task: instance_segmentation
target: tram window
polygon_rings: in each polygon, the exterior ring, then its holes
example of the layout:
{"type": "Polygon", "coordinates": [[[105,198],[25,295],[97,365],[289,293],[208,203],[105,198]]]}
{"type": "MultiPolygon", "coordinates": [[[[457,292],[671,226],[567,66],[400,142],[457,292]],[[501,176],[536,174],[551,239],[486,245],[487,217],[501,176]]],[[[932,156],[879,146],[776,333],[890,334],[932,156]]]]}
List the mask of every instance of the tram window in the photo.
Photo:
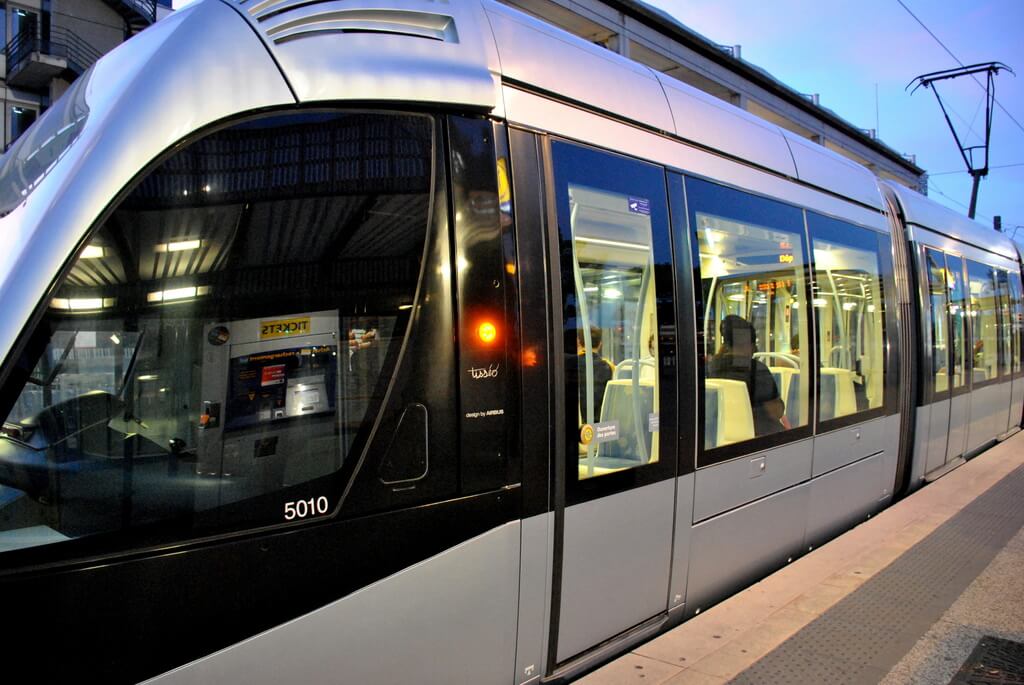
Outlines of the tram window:
{"type": "Polygon", "coordinates": [[[814,267],[813,303],[817,322],[819,365],[819,423],[881,408],[884,403],[884,297],[880,255],[880,238],[876,232],[809,212],[808,223],[811,232],[814,267]]]}
{"type": "Polygon", "coordinates": [[[949,311],[951,318],[950,338],[952,346],[952,389],[963,388],[966,384],[966,336],[969,313],[966,292],[964,285],[964,271],[963,258],[953,255],[946,255],[946,276],[949,293],[949,311]]]}
{"type": "Polygon", "coordinates": [[[998,304],[994,279],[994,271],[991,267],[967,259],[970,306],[970,314],[973,348],[972,352],[973,376],[973,383],[977,384],[996,379],[998,375],[998,348],[999,344],[998,325],[998,304]]]}
{"type": "Polygon", "coordinates": [[[660,459],[661,412],[665,380],[659,364],[661,354],[660,326],[671,326],[671,320],[659,319],[659,304],[671,311],[671,290],[659,293],[659,273],[671,273],[664,172],[660,168],[560,143],[554,146],[558,187],[560,233],[563,240],[563,285],[565,289],[567,405],[566,414],[576,448],[578,481],[657,464],[660,459]]]}
{"type": "MultiPolygon", "coordinates": [[[[763,438],[778,439],[784,433],[810,425],[810,356],[805,341],[809,341],[802,213],[799,209],[702,181],[686,179],[698,261],[703,313],[698,323],[703,343],[704,372],[701,389],[705,411],[703,445],[705,451],[763,438]]],[[[714,452],[701,460],[706,464],[719,460],[714,452]]]]}
{"type": "Polygon", "coordinates": [[[998,347],[999,359],[999,375],[1008,377],[1011,373],[1012,363],[1012,332],[1013,324],[1011,316],[1011,299],[1008,273],[1001,269],[994,269],[993,273],[995,277],[999,302],[999,343],[998,347]]]}
{"type": "Polygon", "coordinates": [[[1016,376],[1022,371],[1022,343],[1024,343],[1024,303],[1022,299],[1022,287],[1020,274],[1015,271],[1009,273],[1009,279],[1011,294],[1012,340],[1012,373],[1016,376]]]}
{"type": "Polygon", "coordinates": [[[8,402],[0,444],[0,551],[95,535],[127,532],[184,538],[209,530],[269,524],[327,514],[338,504],[338,471],[359,453],[379,409],[404,336],[416,290],[431,203],[434,124],[428,116],[376,113],[305,113],[262,117],[211,134],[180,150],[147,176],[98,229],[54,294],[22,360],[24,388],[8,402]]]}
{"type": "Polygon", "coordinates": [[[924,252],[929,296],[931,327],[931,390],[934,395],[939,395],[949,390],[950,385],[947,311],[948,313],[947,298],[948,288],[944,253],[927,247],[924,252]]]}

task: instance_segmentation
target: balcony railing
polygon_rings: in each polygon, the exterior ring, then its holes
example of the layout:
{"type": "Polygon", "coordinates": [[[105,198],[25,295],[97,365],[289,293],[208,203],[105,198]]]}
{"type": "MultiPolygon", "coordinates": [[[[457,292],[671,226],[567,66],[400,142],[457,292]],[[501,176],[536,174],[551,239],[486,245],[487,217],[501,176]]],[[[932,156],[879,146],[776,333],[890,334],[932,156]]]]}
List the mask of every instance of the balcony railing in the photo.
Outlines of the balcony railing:
{"type": "Polygon", "coordinates": [[[111,6],[128,20],[134,31],[140,30],[156,21],[157,5],[157,0],[104,0],[107,4],[111,6]]]}
{"type": "Polygon", "coordinates": [[[142,14],[147,17],[152,21],[156,21],[156,14],[157,0],[121,0],[126,4],[130,5],[137,9],[142,14]]]}
{"type": "Polygon", "coordinates": [[[49,39],[44,40],[26,32],[20,33],[11,40],[4,49],[6,61],[8,80],[12,80],[18,71],[27,65],[33,53],[65,59],[68,69],[76,74],[80,74],[100,58],[101,53],[73,32],[63,28],[56,27],[51,29],[49,39]]]}

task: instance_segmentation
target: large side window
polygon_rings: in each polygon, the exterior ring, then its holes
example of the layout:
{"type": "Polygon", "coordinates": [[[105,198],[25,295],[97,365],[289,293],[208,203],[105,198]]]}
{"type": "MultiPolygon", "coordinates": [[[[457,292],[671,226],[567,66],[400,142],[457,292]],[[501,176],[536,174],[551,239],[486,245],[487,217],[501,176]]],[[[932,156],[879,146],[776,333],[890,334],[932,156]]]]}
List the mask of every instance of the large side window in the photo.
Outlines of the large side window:
{"type": "Polygon", "coordinates": [[[697,286],[703,311],[698,312],[698,339],[702,341],[703,372],[699,386],[704,400],[702,465],[807,434],[811,415],[811,375],[806,287],[806,251],[802,210],[794,207],[700,180],[687,178],[686,186],[696,263],[700,263],[697,286]]]}
{"type": "MultiPolygon", "coordinates": [[[[221,527],[245,527],[322,516],[337,508],[342,486],[338,474],[353,467],[368,439],[396,364],[416,297],[432,203],[435,122],[422,115],[352,112],[266,116],[217,131],[177,152],[144,178],[95,232],[57,288],[22,357],[22,386],[8,400],[0,446],[0,550],[113,533],[154,529],[180,539],[221,527]]],[[[426,409],[404,419],[426,431],[426,409]]],[[[415,478],[427,469],[424,462],[401,477],[415,478]]]]}
{"type": "Polygon", "coordinates": [[[888,249],[888,239],[873,231],[809,212],[808,223],[811,232],[814,266],[813,302],[818,329],[819,377],[819,425],[838,420],[842,423],[869,417],[854,416],[880,409],[884,403],[885,346],[884,313],[885,304],[881,257],[888,249]]]}
{"type": "Polygon", "coordinates": [[[1013,337],[1012,333],[1013,325],[1011,314],[1011,297],[1008,273],[1002,269],[994,269],[993,272],[996,282],[999,306],[999,375],[1008,378],[1012,373],[1013,337]]]}
{"type": "MultiPolygon", "coordinates": [[[[659,167],[555,141],[552,147],[555,166],[555,188],[562,253],[562,284],[564,301],[567,446],[571,461],[569,479],[581,481],[618,472],[652,467],[662,461],[662,431],[663,404],[674,391],[670,368],[660,363],[674,348],[671,267],[665,175],[659,167]]],[[[651,472],[674,471],[672,460],[664,460],[663,468],[651,472]]]]}
{"type": "Polygon", "coordinates": [[[998,375],[998,348],[999,344],[998,317],[998,303],[993,268],[971,260],[967,260],[968,270],[971,326],[973,349],[973,384],[975,385],[996,379],[998,375]]]}
{"type": "Polygon", "coordinates": [[[1016,376],[1022,372],[1022,347],[1024,331],[1024,301],[1022,301],[1022,287],[1020,274],[1017,270],[1009,273],[1009,282],[1011,295],[1012,341],[1012,373],[1016,376]]]}
{"type": "Polygon", "coordinates": [[[949,309],[951,326],[950,335],[952,350],[951,388],[954,393],[958,390],[966,391],[967,385],[966,379],[967,349],[967,325],[969,314],[965,284],[963,258],[955,255],[946,255],[946,277],[949,294],[949,309]]]}
{"type": "Polygon", "coordinates": [[[930,310],[931,332],[931,391],[935,400],[941,398],[950,388],[949,350],[947,333],[948,325],[947,313],[948,309],[947,299],[948,293],[945,258],[942,252],[926,247],[924,251],[930,310]]]}

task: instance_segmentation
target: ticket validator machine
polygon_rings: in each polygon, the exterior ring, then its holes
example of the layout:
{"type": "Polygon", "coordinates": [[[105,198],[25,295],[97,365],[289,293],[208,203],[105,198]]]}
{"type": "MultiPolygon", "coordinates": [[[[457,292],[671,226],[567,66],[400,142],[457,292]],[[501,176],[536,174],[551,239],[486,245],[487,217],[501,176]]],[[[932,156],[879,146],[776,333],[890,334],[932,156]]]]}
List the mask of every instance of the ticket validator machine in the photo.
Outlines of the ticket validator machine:
{"type": "Polygon", "coordinates": [[[197,489],[198,509],[211,508],[272,492],[334,472],[339,468],[342,455],[339,443],[342,419],[337,395],[342,386],[341,371],[347,360],[345,337],[340,332],[338,311],[324,311],[211,324],[205,327],[201,393],[202,405],[197,441],[198,451],[197,476],[210,480],[210,487],[197,489]]]}

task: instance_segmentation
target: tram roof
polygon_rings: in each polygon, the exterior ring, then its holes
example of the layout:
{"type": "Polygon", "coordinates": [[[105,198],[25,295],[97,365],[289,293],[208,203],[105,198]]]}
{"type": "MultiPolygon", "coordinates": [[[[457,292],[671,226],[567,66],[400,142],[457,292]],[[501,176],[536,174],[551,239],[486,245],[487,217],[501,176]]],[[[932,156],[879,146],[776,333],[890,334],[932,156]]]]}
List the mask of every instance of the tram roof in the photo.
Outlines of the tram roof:
{"type": "Polygon", "coordinates": [[[907,224],[914,224],[960,241],[1013,260],[1019,260],[1016,246],[1007,236],[981,223],[966,217],[902,185],[890,182],[883,182],[893,191],[899,202],[907,224]]]}
{"type": "Polygon", "coordinates": [[[516,111],[506,111],[503,88],[521,88],[590,108],[813,185],[880,210],[884,207],[874,175],[862,166],[704,92],[493,0],[439,4],[416,0],[392,0],[375,8],[343,10],[334,3],[296,3],[291,0],[237,0],[234,4],[262,38],[290,84],[299,102],[351,100],[453,103],[478,108],[515,122],[516,111]]]}

